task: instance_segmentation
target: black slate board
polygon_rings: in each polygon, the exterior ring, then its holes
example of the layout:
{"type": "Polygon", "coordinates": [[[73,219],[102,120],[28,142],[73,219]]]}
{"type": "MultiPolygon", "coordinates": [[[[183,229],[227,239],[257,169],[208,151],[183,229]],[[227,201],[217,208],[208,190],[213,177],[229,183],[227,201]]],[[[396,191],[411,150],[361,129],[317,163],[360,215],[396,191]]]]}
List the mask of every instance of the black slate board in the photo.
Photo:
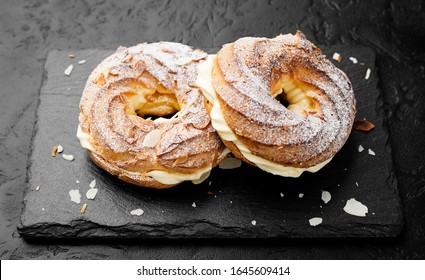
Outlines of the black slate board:
{"type": "Polygon", "coordinates": [[[95,166],[80,146],[75,136],[78,122],[79,101],[86,79],[93,68],[113,51],[102,50],[62,51],[54,50],[49,53],[45,67],[46,75],[41,92],[31,156],[28,167],[28,188],[24,200],[24,205],[19,232],[24,238],[138,238],[157,237],[166,238],[200,238],[223,237],[249,238],[288,237],[381,237],[396,236],[403,227],[401,208],[392,167],[391,152],[382,118],[382,102],[380,98],[374,51],[363,47],[340,46],[331,48],[321,47],[330,59],[335,50],[344,58],[338,66],[347,73],[352,82],[357,100],[357,118],[365,118],[373,122],[376,127],[371,133],[352,132],[346,145],[324,169],[314,174],[303,174],[298,180],[274,176],[245,164],[241,168],[230,170],[214,169],[209,179],[200,185],[185,183],[169,190],[155,190],[140,188],[124,183],[95,166]],[[349,198],[354,198],[369,207],[369,214],[365,217],[351,216],[342,210],[349,198]],[[50,156],[52,147],[59,144],[65,148],[64,152],[76,156],[73,162],[64,161],[60,156],[54,158],[50,156]],[[98,193],[95,200],[87,200],[85,194],[94,178],[97,183],[98,193]],[[71,202],[68,192],[72,189],[79,189],[82,196],[81,204],[71,202]],[[333,195],[328,205],[321,201],[321,190],[327,190],[333,195]],[[323,217],[323,223],[316,227],[310,226],[308,220],[313,217],[323,217]],[[74,69],[70,77],[64,76],[64,69],[72,62],[74,69]],[[130,215],[130,211],[141,207],[145,213],[139,217],[130,215]],[[83,203],[89,204],[85,214],[79,213],[83,203]],[[367,67],[372,70],[370,79],[366,80],[365,75],[367,67]],[[348,60],[349,56],[356,57],[360,63],[354,64],[348,60]],[[358,147],[361,143],[366,150],[359,154],[358,147]],[[369,147],[375,152],[376,156],[367,154],[369,147]],[[78,65],[78,60],[86,59],[86,64],[78,65]],[[69,52],[75,54],[74,60],[68,57],[69,52]],[[299,193],[305,194],[301,199],[299,193]],[[197,207],[192,207],[194,201],[197,207]]]}

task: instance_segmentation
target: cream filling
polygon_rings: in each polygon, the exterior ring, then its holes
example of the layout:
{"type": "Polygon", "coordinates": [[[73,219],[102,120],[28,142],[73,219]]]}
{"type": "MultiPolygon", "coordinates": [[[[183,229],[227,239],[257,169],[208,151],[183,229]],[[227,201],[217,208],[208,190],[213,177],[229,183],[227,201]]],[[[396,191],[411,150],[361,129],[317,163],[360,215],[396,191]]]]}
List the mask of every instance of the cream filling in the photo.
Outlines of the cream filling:
{"type": "Polygon", "coordinates": [[[262,169],[272,174],[287,177],[298,177],[305,171],[312,172],[312,173],[316,172],[330,162],[332,158],[309,168],[305,168],[287,167],[268,160],[252,154],[250,150],[240,141],[226,123],[223,117],[218,99],[217,98],[215,90],[212,83],[212,71],[216,57],[216,55],[209,55],[206,61],[198,66],[198,74],[196,83],[201,89],[204,95],[213,105],[210,115],[212,125],[216,130],[222,139],[229,141],[236,145],[244,157],[262,169]]]}
{"type": "MultiPolygon", "coordinates": [[[[168,172],[166,171],[155,170],[144,173],[128,171],[121,168],[115,167],[124,173],[137,176],[142,176],[146,175],[163,184],[170,185],[174,184],[178,184],[184,181],[192,181],[193,184],[199,184],[206,180],[209,177],[212,167],[211,163],[210,165],[195,172],[190,174],[168,172]]],[[[96,153],[96,152],[90,141],[94,141],[91,135],[82,131],[80,124],[77,131],[77,137],[79,140],[82,147],[96,153]]],[[[222,152],[219,157],[220,160],[226,156],[230,152],[226,147],[222,152]]]]}

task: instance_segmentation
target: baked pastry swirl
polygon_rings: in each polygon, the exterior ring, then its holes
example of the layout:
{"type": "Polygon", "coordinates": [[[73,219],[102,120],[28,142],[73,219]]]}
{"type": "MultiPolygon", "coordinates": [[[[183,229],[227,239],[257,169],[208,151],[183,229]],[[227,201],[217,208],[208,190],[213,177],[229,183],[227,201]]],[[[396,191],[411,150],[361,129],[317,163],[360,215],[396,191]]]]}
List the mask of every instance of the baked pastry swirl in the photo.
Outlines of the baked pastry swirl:
{"type": "Polygon", "coordinates": [[[123,180],[141,186],[157,188],[168,188],[188,179],[197,184],[208,176],[210,171],[228,152],[211,125],[210,119],[204,107],[204,99],[200,90],[195,84],[197,72],[196,65],[207,57],[201,50],[193,50],[189,47],[178,43],[161,42],[150,44],[141,44],[128,48],[120,47],[116,53],[107,58],[96,67],[88,78],[80,103],[80,123],[77,134],[82,146],[88,150],[88,154],[97,165],[123,180]],[[175,115],[169,119],[163,117],[174,113],[175,115]],[[154,120],[147,116],[159,117],[154,120]]]}
{"type": "Polygon", "coordinates": [[[307,40],[300,31],[294,35],[290,34],[278,36],[272,39],[247,37],[223,46],[216,56],[209,56],[206,62],[199,65],[197,83],[207,99],[206,103],[213,125],[228,148],[239,158],[270,173],[287,177],[297,177],[305,171],[315,172],[324,166],[339,151],[346,141],[350,133],[354,119],[356,104],[351,84],[346,74],[334,66],[316,46],[307,40]],[[277,100],[278,95],[290,104],[286,107],[277,100]]]}

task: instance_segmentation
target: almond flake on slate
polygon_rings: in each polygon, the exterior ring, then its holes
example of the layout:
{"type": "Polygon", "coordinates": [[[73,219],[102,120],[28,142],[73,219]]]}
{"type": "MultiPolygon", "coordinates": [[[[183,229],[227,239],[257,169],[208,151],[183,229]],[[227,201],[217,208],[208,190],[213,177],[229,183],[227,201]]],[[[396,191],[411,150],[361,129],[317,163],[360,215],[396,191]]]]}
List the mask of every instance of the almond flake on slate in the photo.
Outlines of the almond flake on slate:
{"type": "Polygon", "coordinates": [[[77,179],[76,182],[78,184],[81,182],[77,179]]]}
{"type": "Polygon", "coordinates": [[[74,156],[72,155],[63,154],[62,156],[65,160],[69,161],[73,161],[74,160],[74,156]]]}
{"type": "Polygon", "coordinates": [[[368,208],[360,202],[353,198],[352,198],[347,201],[345,207],[342,209],[348,214],[360,217],[365,217],[368,212],[368,208]]]}
{"type": "Polygon", "coordinates": [[[371,72],[371,71],[369,67],[366,72],[365,79],[368,80],[370,76],[371,72]]]}
{"type": "Polygon", "coordinates": [[[96,180],[95,180],[91,181],[91,183],[89,185],[90,188],[95,188],[96,184],[96,180]]]}
{"type": "Polygon", "coordinates": [[[284,194],[282,193],[279,194],[281,195],[279,196],[284,197],[284,194]]]}
{"type": "Polygon", "coordinates": [[[62,153],[64,149],[63,146],[59,145],[58,144],[58,148],[57,153],[62,153]]]}
{"type": "Polygon", "coordinates": [[[336,52],[334,53],[332,58],[337,61],[338,61],[339,64],[341,61],[341,55],[338,53],[336,52]]]}
{"type": "Polygon", "coordinates": [[[144,211],[142,209],[138,208],[139,209],[132,210],[130,213],[131,215],[140,216],[144,214],[144,211]]]}
{"type": "Polygon", "coordinates": [[[52,150],[51,155],[52,157],[56,157],[56,154],[58,150],[58,146],[54,146],[52,150]]]}
{"type": "Polygon", "coordinates": [[[252,222],[251,220],[251,224],[254,226],[255,226],[257,222],[255,221],[257,220],[253,220],[252,222]]]}
{"type": "Polygon", "coordinates": [[[330,201],[332,196],[331,195],[328,191],[322,191],[322,193],[321,197],[322,201],[326,204],[330,201]]]}
{"type": "Polygon", "coordinates": [[[64,73],[66,76],[70,76],[71,73],[73,69],[73,65],[71,64],[65,69],[64,73]]]}
{"type": "Polygon", "coordinates": [[[75,58],[75,55],[73,54],[69,54],[69,58],[75,58]]]}
{"type": "Polygon", "coordinates": [[[356,186],[359,186],[358,182],[355,182],[356,186]]]}
{"type": "Polygon", "coordinates": [[[375,156],[376,155],[374,151],[370,149],[368,149],[368,154],[371,155],[375,156]]]}
{"type": "Polygon", "coordinates": [[[309,223],[311,227],[312,226],[314,227],[322,223],[323,221],[323,219],[319,217],[316,217],[309,219],[309,223]]]}
{"type": "Polygon", "coordinates": [[[194,201],[192,204],[192,207],[196,208],[196,203],[194,201]]]}
{"type": "Polygon", "coordinates": [[[353,129],[358,130],[356,131],[361,131],[366,132],[370,131],[375,127],[374,124],[366,120],[355,120],[353,124],[353,129]]]}
{"type": "Polygon", "coordinates": [[[87,206],[87,203],[84,203],[81,209],[81,214],[84,214],[86,210],[87,206]]]}
{"type": "Polygon", "coordinates": [[[364,147],[361,145],[359,145],[358,150],[358,152],[363,152],[364,151],[364,147]]]}
{"type": "Polygon", "coordinates": [[[38,185],[35,190],[38,191],[40,190],[40,186],[38,185]]]}
{"type": "Polygon", "coordinates": [[[146,147],[151,147],[151,148],[156,146],[161,138],[162,132],[161,130],[153,130],[149,132],[145,137],[142,145],[146,147]]]}
{"type": "Polygon", "coordinates": [[[239,168],[242,164],[241,160],[240,160],[236,158],[228,157],[224,159],[219,163],[219,168],[222,169],[232,169],[239,168]]]}
{"type": "Polygon", "coordinates": [[[299,198],[301,198],[305,195],[302,193],[301,193],[299,194],[299,198]]]}
{"type": "Polygon", "coordinates": [[[78,205],[81,201],[81,195],[78,189],[76,190],[71,190],[70,189],[69,194],[71,198],[71,201],[77,203],[78,205]]]}
{"type": "Polygon", "coordinates": [[[93,188],[89,189],[86,193],[86,195],[87,199],[91,199],[92,200],[96,197],[98,190],[99,189],[93,188]]]}
{"type": "Polygon", "coordinates": [[[81,60],[77,62],[79,63],[77,64],[81,64],[79,65],[86,63],[86,60],[81,60]]]}
{"type": "Polygon", "coordinates": [[[354,63],[352,64],[357,64],[358,62],[358,60],[357,59],[353,57],[349,57],[349,59],[354,63]]]}

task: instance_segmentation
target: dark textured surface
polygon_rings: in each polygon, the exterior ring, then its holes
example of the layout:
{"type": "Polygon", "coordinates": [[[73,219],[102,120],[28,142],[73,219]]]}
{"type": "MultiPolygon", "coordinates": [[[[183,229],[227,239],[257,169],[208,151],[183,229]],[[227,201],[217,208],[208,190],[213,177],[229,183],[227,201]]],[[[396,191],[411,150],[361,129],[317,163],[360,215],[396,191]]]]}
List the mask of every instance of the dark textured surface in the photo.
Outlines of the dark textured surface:
{"type": "Polygon", "coordinates": [[[39,258],[192,258],[303,258],[425,258],[425,252],[425,167],[425,116],[425,48],[421,43],[425,38],[423,1],[348,1],[341,5],[338,1],[290,1],[283,3],[279,1],[175,1],[145,1],[135,4],[131,0],[114,3],[100,1],[63,1],[3,1],[0,13],[0,154],[0,259],[39,258]],[[120,44],[130,46],[142,41],[172,40],[202,47],[220,45],[243,35],[274,36],[279,33],[294,32],[297,27],[316,43],[324,45],[345,44],[366,45],[376,50],[379,81],[385,112],[385,125],[388,129],[403,210],[405,225],[399,237],[390,239],[290,240],[247,240],[151,241],[94,243],[56,242],[36,243],[23,241],[17,232],[24,194],[27,162],[46,55],[50,49],[84,49],[93,48],[114,49],[120,44]]]}
{"type": "Polygon", "coordinates": [[[232,237],[236,238],[305,237],[364,237],[395,236],[400,232],[402,225],[401,208],[393,174],[387,135],[382,126],[382,103],[379,99],[378,82],[374,65],[375,57],[373,50],[363,47],[335,46],[321,49],[331,57],[335,51],[345,58],[339,66],[349,75],[357,100],[357,118],[366,118],[375,124],[376,128],[370,133],[353,131],[342,151],[318,174],[305,174],[299,179],[287,179],[271,175],[246,165],[234,170],[215,169],[212,176],[199,186],[187,183],[171,190],[147,190],[126,184],[107,174],[94,165],[81,147],[75,134],[78,123],[79,102],[85,82],[92,69],[111,53],[110,51],[91,50],[83,51],[53,51],[49,53],[45,68],[45,83],[41,90],[34,140],[29,165],[29,187],[24,199],[25,205],[20,232],[21,236],[32,238],[131,238],[140,237],[191,238],[232,237]],[[368,206],[370,212],[365,218],[348,215],[342,209],[349,198],[355,198],[368,206]],[[59,154],[56,158],[50,156],[51,148],[59,143],[65,148],[64,153],[75,155],[73,163],[63,160],[59,154]],[[85,196],[89,182],[95,178],[99,192],[94,201],[88,201],[85,196]],[[81,204],[71,202],[68,192],[72,189],[79,189],[83,197],[81,204]],[[88,60],[84,65],[76,65],[70,77],[64,75],[63,70],[70,64],[82,59],[88,60]],[[327,205],[321,201],[321,190],[328,190],[332,195],[332,199],[327,205]],[[323,224],[314,228],[307,221],[314,217],[323,217],[323,224]],[[141,207],[145,212],[142,217],[131,216],[130,211],[141,207]],[[355,57],[363,64],[354,64],[348,60],[349,55],[355,57]],[[84,202],[88,204],[86,212],[83,216],[79,210],[84,202]],[[372,69],[371,78],[365,80],[366,68],[372,69]],[[357,152],[360,144],[367,148],[361,153],[357,152]],[[376,156],[367,154],[369,147],[375,152],[376,156]],[[68,53],[73,53],[76,58],[69,58],[68,53]],[[256,221],[256,226],[251,224],[252,219],[256,221]],[[40,191],[34,190],[40,184],[40,191]],[[210,190],[215,195],[207,195],[210,190]],[[197,207],[191,207],[194,201],[197,207]],[[301,192],[304,196],[299,198],[301,192]]]}

